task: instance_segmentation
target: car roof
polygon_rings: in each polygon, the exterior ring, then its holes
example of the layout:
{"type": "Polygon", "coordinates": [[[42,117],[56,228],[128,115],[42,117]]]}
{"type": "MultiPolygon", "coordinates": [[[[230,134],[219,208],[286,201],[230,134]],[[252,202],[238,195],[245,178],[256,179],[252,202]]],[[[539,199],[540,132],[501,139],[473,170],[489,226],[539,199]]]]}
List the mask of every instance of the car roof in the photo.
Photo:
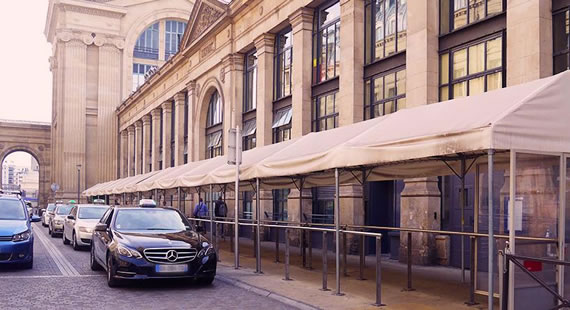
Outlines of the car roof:
{"type": "Polygon", "coordinates": [[[21,201],[21,199],[16,196],[12,195],[6,195],[0,194],[0,199],[7,200],[16,200],[21,201]]]}
{"type": "Polygon", "coordinates": [[[114,206],[115,209],[120,210],[159,210],[157,209],[164,210],[176,210],[176,209],[169,207],[134,207],[128,206],[130,207],[118,206],[114,206]]]}
{"type": "Polygon", "coordinates": [[[76,206],[80,207],[78,208],[85,207],[95,207],[104,208],[108,208],[111,206],[107,205],[91,204],[81,204],[76,206]]]}

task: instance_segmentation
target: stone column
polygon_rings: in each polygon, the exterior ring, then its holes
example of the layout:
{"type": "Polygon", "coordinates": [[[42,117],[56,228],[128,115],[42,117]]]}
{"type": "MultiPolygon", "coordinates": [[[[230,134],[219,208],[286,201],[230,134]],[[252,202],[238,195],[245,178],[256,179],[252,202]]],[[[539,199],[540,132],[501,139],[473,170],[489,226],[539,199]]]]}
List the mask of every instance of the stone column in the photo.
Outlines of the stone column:
{"type": "Polygon", "coordinates": [[[142,173],[146,173],[152,171],[151,162],[151,152],[150,147],[152,135],[151,130],[151,119],[150,115],[144,115],[142,118],[142,173]]]}
{"type": "MultiPolygon", "coordinates": [[[[405,180],[405,187],[401,194],[401,227],[440,230],[440,206],[441,198],[437,178],[431,177],[429,178],[418,178],[405,180]]],[[[412,233],[412,262],[415,264],[427,265],[433,263],[436,255],[435,238],[435,234],[419,233],[412,233]]],[[[400,249],[399,258],[400,262],[407,262],[407,232],[401,232],[400,237],[400,249]]]]}
{"type": "Polygon", "coordinates": [[[340,51],[342,62],[340,66],[339,89],[339,125],[342,126],[362,121],[364,108],[363,106],[364,92],[363,74],[364,58],[364,0],[340,0],[341,9],[340,46],[340,51]]]}
{"type": "Polygon", "coordinates": [[[128,176],[133,176],[135,172],[135,165],[134,161],[135,157],[135,129],[134,125],[132,125],[127,128],[128,136],[128,144],[127,149],[128,157],[127,162],[128,160],[127,168],[128,166],[128,176]]]}
{"type": "Polygon", "coordinates": [[[174,96],[175,106],[175,129],[174,133],[175,144],[174,165],[177,166],[184,164],[184,113],[185,99],[186,95],[183,91],[182,93],[178,93],[174,96]]]}
{"type": "Polygon", "coordinates": [[[257,125],[256,136],[256,143],[257,147],[272,144],[272,131],[273,109],[273,82],[274,50],[275,34],[265,33],[255,39],[254,43],[256,48],[258,60],[257,71],[258,69],[257,86],[257,102],[256,121],[257,125]]]}
{"type": "Polygon", "coordinates": [[[161,110],[158,108],[151,111],[152,123],[152,131],[151,136],[152,134],[151,141],[152,139],[151,157],[152,171],[156,171],[159,170],[159,164],[160,158],[159,160],[160,148],[160,118],[161,110]]]}
{"type": "Polygon", "coordinates": [[[297,10],[288,17],[292,27],[293,39],[293,56],[292,87],[293,91],[292,98],[292,109],[293,113],[292,120],[292,137],[295,138],[311,132],[311,86],[312,80],[311,76],[312,64],[312,46],[313,10],[304,7],[297,10]]]}
{"type": "MultiPolygon", "coordinates": [[[[342,225],[346,224],[353,225],[365,225],[365,213],[362,195],[363,197],[362,185],[352,184],[354,185],[344,185],[340,187],[340,202],[341,206],[340,213],[340,224],[342,225]]],[[[351,254],[358,254],[360,237],[355,235],[348,235],[347,238],[348,252],[351,254]]]]}
{"type": "Polygon", "coordinates": [[[122,132],[121,130],[120,158],[121,162],[120,167],[120,178],[124,178],[128,176],[128,135],[127,130],[123,130],[122,132]]]}
{"type": "Polygon", "coordinates": [[[163,129],[162,141],[163,141],[162,155],[163,169],[167,168],[171,166],[171,136],[173,133],[171,132],[172,110],[171,101],[167,101],[162,104],[163,129]]]}
{"type": "Polygon", "coordinates": [[[195,149],[194,141],[199,139],[194,138],[195,134],[199,133],[199,131],[194,132],[194,124],[200,120],[195,119],[195,113],[198,103],[196,85],[196,81],[191,81],[186,85],[188,96],[188,134],[187,149],[188,161],[191,162],[195,160],[200,157],[195,157],[194,151],[195,149]]]}
{"type": "Polygon", "coordinates": [[[506,38],[508,47],[506,50],[507,86],[512,86],[552,75],[553,64],[552,31],[552,1],[534,0],[509,0],[507,7],[507,31],[506,38]]]}
{"type": "MultiPolygon", "coordinates": [[[[98,182],[109,181],[116,178],[117,164],[117,157],[111,154],[116,154],[117,144],[117,124],[115,110],[121,101],[121,51],[116,45],[109,42],[105,42],[106,44],[99,46],[98,94],[97,97],[98,106],[97,113],[97,153],[97,174],[96,178],[98,182]]],[[[101,43],[100,39],[96,39],[95,44],[101,43]]]]}
{"type": "Polygon", "coordinates": [[[134,156],[135,154],[134,162],[135,168],[134,170],[136,175],[144,173],[142,171],[142,156],[143,158],[142,149],[142,125],[143,125],[141,120],[139,120],[135,122],[135,145],[134,156]]]}
{"type": "Polygon", "coordinates": [[[407,107],[410,107],[433,103],[438,101],[439,61],[438,57],[439,1],[408,1],[407,47],[406,52],[406,97],[407,107]]]}
{"type": "MultiPolygon", "coordinates": [[[[302,202],[302,206],[300,199],[300,191],[296,188],[292,188],[288,197],[287,208],[287,220],[293,222],[305,222],[303,215],[304,214],[309,217],[312,213],[312,193],[310,189],[303,189],[302,202]]],[[[299,246],[300,240],[300,231],[291,231],[290,237],[291,245],[295,246],[299,246]]]]}
{"type": "MultiPolygon", "coordinates": [[[[222,83],[224,104],[223,113],[223,146],[224,154],[227,154],[227,133],[230,128],[235,128],[236,125],[242,126],[243,91],[244,61],[244,55],[239,53],[236,53],[225,56],[222,60],[222,66],[223,74],[221,80],[222,83]]],[[[201,153],[198,158],[204,158],[204,152],[201,153]]],[[[202,149],[204,146],[200,146],[202,149]]],[[[204,141],[203,139],[199,141],[204,141]]]]}

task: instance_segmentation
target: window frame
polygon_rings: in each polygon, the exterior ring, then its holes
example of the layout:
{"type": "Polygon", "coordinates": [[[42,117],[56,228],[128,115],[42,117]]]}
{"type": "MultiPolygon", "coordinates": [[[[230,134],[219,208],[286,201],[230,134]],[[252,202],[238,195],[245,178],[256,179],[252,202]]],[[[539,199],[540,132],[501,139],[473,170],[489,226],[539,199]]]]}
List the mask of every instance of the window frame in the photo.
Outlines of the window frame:
{"type": "Polygon", "coordinates": [[[165,60],[167,60],[171,57],[179,52],[180,48],[180,42],[187,27],[187,23],[182,21],[174,20],[166,20],[164,26],[165,24],[165,60]],[[172,31],[172,26],[176,24],[176,31],[172,31]],[[173,35],[177,40],[172,42],[173,35]],[[178,31],[179,27],[182,27],[182,32],[178,31]],[[168,24],[170,24],[171,30],[168,30],[168,24]],[[170,48],[174,45],[175,47],[174,50],[170,48]]]}
{"type": "Polygon", "coordinates": [[[206,120],[206,129],[214,127],[218,125],[223,124],[223,104],[222,99],[218,90],[216,89],[210,96],[210,100],[209,100],[207,113],[206,120]],[[214,112],[211,110],[213,102],[212,99],[214,95],[217,95],[217,100],[214,104],[219,104],[219,113],[213,114],[214,112]],[[220,118],[218,122],[216,122],[216,117],[219,115],[220,118]]]}
{"type": "Polygon", "coordinates": [[[157,21],[149,26],[140,34],[135,43],[133,54],[133,58],[140,58],[144,59],[157,60],[159,59],[160,39],[160,22],[157,21]],[[147,36],[150,36],[150,46],[147,42],[147,36]],[[144,43],[141,41],[144,35],[144,43]]]}
{"type": "Polygon", "coordinates": [[[406,65],[403,65],[375,75],[369,77],[364,80],[364,92],[363,119],[366,120],[372,119],[378,117],[384,116],[388,114],[396,112],[399,110],[398,105],[398,100],[406,98],[406,94],[405,89],[403,94],[398,95],[398,85],[397,74],[402,71],[405,72],[405,79],[407,79],[406,65]],[[395,96],[389,97],[384,96],[384,98],[376,102],[375,100],[374,87],[374,80],[379,78],[383,78],[383,94],[385,94],[385,77],[393,74],[394,76],[395,96]],[[378,105],[383,105],[384,113],[380,116],[374,116],[374,107],[378,105]],[[394,112],[386,113],[385,110],[385,104],[390,101],[394,101],[394,112]],[[369,80],[370,82],[369,88],[370,87],[368,95],[369,95],[368,101],[370,104],[366,104],[366,85],[369,80]]]}
{"type": "Polygon", "coordinates": [[[312,132],[318,132],[333,129],[338,127],[339,115],[337,97],[340,94],[338,89],[332,91],[321,94],[313,97],[312,100],[312,110],[311,125],[312,132]],[[333,95],[334,102],[333,107],[334,112],[331,114],[327,114],[324,116],[318,115],[319,110],[317,104],[318,100],[329,95],[333,95]],[[333,124],[334,124],[333,128],[328,128],[322,129],[318,126],[321,120],[325,120],[325,124],[328,118],[333,118],[333,124]]]}
{"type": "Polygon", "coordinates": [[[206,159],[208,159],[223,155],[223,129],[219,129],[208,133],[206,135],[206,159]],[[209,145],[209,141],[212,136],[217,134],[220,133],[220,139],[219,146],[215,146],[211,147],[209,145]]]}
{"type": "MultiPolygon", "coordinates": [[[[256,139],[257,127],[252,134],[242,136],[242,145],[243,151],[245,151],[250,150],[256,147],[256,139]]],[[[243,131],[241,132],[245,132],[246,127],[251,121],[256,127],[256,118],[251,118],[253,119],[244,120],[242,126],[243,131]]]]}
{"type": "Polygon", "coordinates": [[[292,76],[293,54],[293,36],[292,29],[290,26],[279,32],[276,36],[275,43],[274,70],[274,101],[277,101],[287,97],[292,96],[292,76]],[[290,55],[289,60],[289,89],[288,94],[285,90],[287,85],[283,82],[284,80],[284,72],[281,71],[281,63],[283,63],[283,69],[285,66],[287,52],[290,55]],[[290,45],[281,48],[281,42],[283,37],[288,34],[290,34],[290,45]]]}
{"type": "Polygon", "coordinates": [[[184,136],[183,140],[184,146],[183,157],[184,164],[188,163],[188,125],[189,117],[188,119],[189,106],[189,102],[188,91],[183,94],[185,95],[184,100],[184,117],[183,115],[184,136]]]}
{"type": "MultiPolygon", "coordinates": [[[[401,4],[399,0],[395,0],[395,40],[394,51],[391,55],[386,55],[386,44],[383,45],[383,52],[384,56],[376,59],[376,50],[375,46],[376,42],[376,20],[375,16],[376,6],[376,0],[366,0],[364,6],[364,38],[365,36],[364,45],[364,63],[367,65],[380,61],[406,51],[407,42],[402,50],[398,49],[398,44],[400,33],[398,29],[398,24],[400,9],[398,4],[401,4]],[[370,10],[370,17],[371,21],[369,27],[367,27],[367,10],[370,10]],[[370,33],[370,46],[367,46],[368,42],[368,38],[367,37],[369,31],[370,33]]],[[[384,13],[383,18],[384,16],[384,40],[386,40],[386,36],[387,14],[384,13]]],[[[406,0],[406,23],[402,32],[406,34],[407,39],[407,3],[411,0],[406,0]]],[[[386,0],[382,3],[385,3],[390,0],[386,0]]]]}
{"type": "Polygon", "coordinates": [[[468,2],[467,3],[466,24],[455,28],[454,16],[455,12],[455,0],[439,0],[439,16],[438,29],[440,35],[444,35],[455,32],[470,26],[486,20],[495,16],[505,13],[507,5],[506,0],[501,0],[502,11],[490,14],[488,12],[488,0],[481,0],[484,1],[484,17],[473,22],[469,22],[469,0],[464,0],[468,2]],[[449,29],[445,32],[442,31],[442,21],[445,16],[442,16],[442,1],[449,1],[449,11],[446,18],[448,22],[449,29]]]}
{"type": "MultiPolygon", "coordinates": [[[[292,116],[291,119],[288,123],[274,128],[272,128],[273,139],[273,143],[278,143],[290,140],[292,137],[291,138],[292,130],[292,116]],[[279,138],[284,136],[283,135],[284,131],[289,133],[289,138],[287,139],[279,138]]],[[[292,107],[293,106],[289,105],[288,106],[278,109],[274,110],[273,115],[273,122],[275,122],[275,119],[278,114],[279,113],[287,109],[291,110],[291,114],[292,112],[292,107]]]]}
{"type": "MultiPolygon", "coordinates": [[[[312,84],[317,85],[334,79],[338,77],[340,73],[336,66],[337,56],[340,57],[336,52],[337,44],[340,51],[340,14],[339,12],[339,17],[320,26],[319,22],[321,15],[324,11],[338,4],[340,12],[340,0],[335,0],[324,4],[317,8],[314,15],[313,22],[312,47],[313,51],[312,56],[312,84]],[[334,25],[335,28],[334,33],[335,46],[334,51],[334,71],[333,75],[329,77],[325,72],[325,79],[319,79],[320,75],[322,63],[321,64],[323,31],[334,25]],[[337,36],[338,38],[338,44],[337,41],[337,36]]],[[[339,61],[339,70],[340,72],[340,59],[339,61]]],[[[328,58],[328,56],[324,58],[328,58]]]]}
{"type": "Polygon", "coordinates": [[[243,104],[243,109],[242,113],[247,113],[256,110],[257,106],[257,84],[258,74],[257,51],[254,49],[244,54],[244,81],[243,104]],[[248,77],[251,71],[253,74],[253,80],[250,85],[248,77]],[[255,60],[253,64],[249,63],[249,57],[255,57],[255,60]],[[252,91],[252,98],[249,98],[249,90],[250,86],[252,91]]]}
{"type": "Polygon", "coordinates": [[[566,39],[566,48],[558,51],[556,49],[555,35],[554,20],[555,15],[560,15],[564,14],[570,16],[570,5],[556,10],[552,12],[553,34],[552,38],[553,56],[553,75],[564,71],[557,72],[556,68],[555,57],[566,55],[566,70],[570,69],[570,33],[566,34],[567,38],[566,39]]]}

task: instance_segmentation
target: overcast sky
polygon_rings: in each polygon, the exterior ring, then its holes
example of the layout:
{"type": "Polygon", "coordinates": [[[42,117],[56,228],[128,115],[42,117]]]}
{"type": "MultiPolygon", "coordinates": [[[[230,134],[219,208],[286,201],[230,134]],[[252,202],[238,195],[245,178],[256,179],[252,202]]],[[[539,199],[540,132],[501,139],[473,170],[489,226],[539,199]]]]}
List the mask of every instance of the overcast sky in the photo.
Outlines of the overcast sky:
{"type": "Polygon", "coordinates": [[[0,84],[2,96],[0,100],[0,119],[40,121],[49,122],[51,117],[51,92],[52,82],[48,59],[51,54],[51,46],[47,41],[43,33],[47,12],[48,0],[21,0],[17,1],[0,1],[0,36],[3,42],[0,52],[0,58],[3,62],[0,74],[0,84]]]}
{"type": "MultiPolygon", "coordinates": [[[[43,33],[47,12],[48,0],[21,0],[17,1],[0,1],[0,36],[3,42],[0,52],[0,57],[3,61],[0,73],[0,89],[2,95],[0,101],[0,119],[39,121],[49,122],[51,117],[51,96],[52,82],[48,59],[51,54],[51,46],[47,41],[43,33]]],[[[26,153],[18,152],[10,155],[8,160],[13,160],[18,164],[29,166],[31,157],[26,153]]]]}

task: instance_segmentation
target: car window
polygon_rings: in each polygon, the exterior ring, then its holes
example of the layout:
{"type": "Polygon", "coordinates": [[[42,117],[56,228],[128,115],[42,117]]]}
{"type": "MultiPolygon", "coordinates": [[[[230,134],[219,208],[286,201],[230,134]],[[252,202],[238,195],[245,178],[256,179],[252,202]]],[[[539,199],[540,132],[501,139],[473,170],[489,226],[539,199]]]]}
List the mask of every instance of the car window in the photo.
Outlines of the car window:
{"type": "Polygon", "coordinates": [[[56,206],[55,204],[48,204],[47,211],[51,211],[55,210],[56,206]]]}
{"type": "Polygon", "coordinates": [[[77,206],[73,207],[70,213],[70,215],[72,215],[76,216],[77,212],[77,206]]]}
{"type": "Polygon", "coordinates": [[[0,220],[26,220],[26,214],[27,212],[22,203],[18,200],[11,200],[5,199],[7,200],[0,200],[0,220]]]}
{"type": "Polygon", "coordinates": [[[110,225],[113,217],[114,210],[112,209],[111,209],[105,222],[108,226],[110,225]]]}
{"type": "Polygon", "coordinates": [[[59,215],[69,215],[71,210],[73,206],[69,205],[60,205],[56,210],[56,214],[59,215]]]}
{"type": "Polygon", "coordinates": [[[78,218],[81,219],[100,219],[104,215],[107,210],[107,208],[97,207],[81,207],[78,211],[78,218]]]}
{"type": "Polygon", "coordinates": [[[121,231],[138,230],[136,231],[147,230],[171,230],[182,231],[186,230],[187,224],[177,211],[173,210],[159,209],[144,209],[130,209],[118,210],[115,222],[115,228],[121,231]]]}
{"type": "Polygon", "coordinates": [[[110,212],[111,212],[112,208],[108,209],[107,210],[103,215],[100,220],[99,223],[106,223],[108,217],[110,212]]]}

